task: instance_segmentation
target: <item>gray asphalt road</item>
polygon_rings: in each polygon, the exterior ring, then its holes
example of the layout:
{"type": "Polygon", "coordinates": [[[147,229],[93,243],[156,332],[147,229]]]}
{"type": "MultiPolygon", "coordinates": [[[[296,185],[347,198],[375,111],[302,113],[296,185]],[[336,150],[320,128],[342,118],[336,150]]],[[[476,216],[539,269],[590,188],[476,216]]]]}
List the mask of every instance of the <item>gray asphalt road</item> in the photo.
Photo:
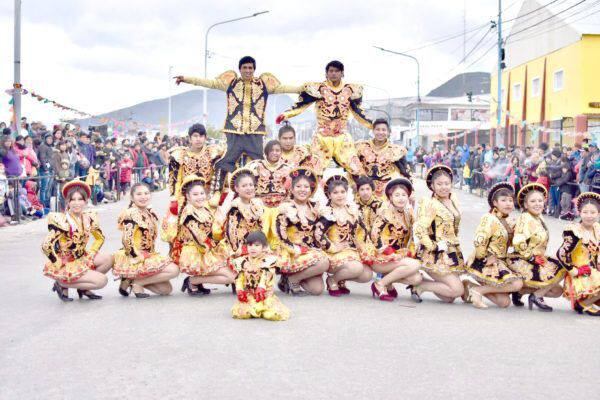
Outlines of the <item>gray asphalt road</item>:
{"type": "MultiPolygon", "coordinates": [[[[277,323],[260,320],[236,321],[228,313],[235,299],[224,287],[204,298],[191,298],[178,291],[171,296],[139,300],[119,297],[115,281],[99,292],[106,297],[97,302],[84,301],[62,304],[50,290],[52,281],[42,276],[43,257],[39,247],[45,232],[44,221],[0,230],[0,254],[3,283],[0,287],[0,399],[17,399],[208,398],[251,398],[328,399],[332,398],[517,399],[597,398],[600,367],[600,347],[595,344],[600,321],[575,315],[564,300],[548,300],[556,309],[551,315],[517,308],[478,310],[459,301],[452,305],[443,304],[427,294],[423,303],[413,308],[402,289],[402,300],[387,304],[370,299],[368,285],[350,285],[353,293],[348,298],[315,297],[298,299],[281,296],[292,312],[290,321],[277,323]]],[[[461,237],[466,255],[471,251],[472,234],[480,217],[488,208],[479,197],[460,194],[463,216],[461,237]]],[[[115,220],[122,203],[99,207],[101,223],[108,238],[103,250],[113,252],[120,246],[115,220]]],[[[559,246],[562,222],[550,220],[552,252],[559,246]]],[[[167,195],[157,193],[154,202],[160,212],[166,209],[167,195]]],[[[420,182],[418,195],[427,193],[420,182]]]]}

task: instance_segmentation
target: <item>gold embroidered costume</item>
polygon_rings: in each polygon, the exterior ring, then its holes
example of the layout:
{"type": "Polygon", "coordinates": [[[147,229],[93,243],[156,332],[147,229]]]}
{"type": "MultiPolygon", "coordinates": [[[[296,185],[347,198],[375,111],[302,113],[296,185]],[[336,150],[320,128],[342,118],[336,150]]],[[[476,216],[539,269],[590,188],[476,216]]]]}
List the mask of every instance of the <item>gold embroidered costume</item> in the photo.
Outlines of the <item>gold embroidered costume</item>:
{"type": "Polygon", "coordinates": [[[382,199],[385,197],[385,187],[388,182],[395,178],[402,176],[410,179],[405,157],[408,151],[401,145],[393,144],[388,141],[381,145],[377,145],[372,139],[367,141],[360,141],[356,143],[356,148],[359,159],[365,172],[373,181],[375,185],[375,194],[382,199]]]}
{"type": "Polygon", "coordinates": [[[192,175],[197,175],[206,182],[210,182],[215,172],[214,164],[222,157],[225,151],[225,146],[221,145],[204,145],[200,151],[194,153],[189,147],[176,147],[170,150],[168,183],[170,196],[176,198],[181,207],[183,200],[181,192],[181,186],[185,177],[192,175]]]}
{"type": "Polygon", "coordinates": [[[310,167],[311,163],[311,156],[310,149],[306,146],[298,145],[294,145],[291,151],[284,151],[282,148],[281,160],[291,168],[306,167],[310,167]]]}
{"type": "Polygon", "coordinates": [[[588,231],[580,224],[570,224],[565,227],[563,234],[563,243],[557,252],[557,256],[564,268],[568,271],[569,275],[566,279],[564,296],[574,301],[580,301],[597,296],[600,292],[600,267],[598,258],[600,253],[600,223],[595,223],[592,231],[588,231]],[[588,266],[590,270],[590,274],[580,275],[578,269],[584,266],[588,266]]]}
{"type": "Polygon", "coordinates": [[[249,163],[246,168],[252,171],[256,178],[256,196],[261,199],[264,205],[263,224],[263,231],[266,235],[270,246],[274,251],[280,245],[276,231],[275,222],[278,212],[278,207],[287,196],[289,188],[289,183],[291,168],[281,160],[277,163],[273,164],[266,160],[256,160],[249,163]]]}
{"type": "Polygon", "coordinates": [[[236,281],[236,291],[246,291],[247,301],[243,302],[238,299],[231,310],[233,318],[239,319],[260,318],[275,321],[283,321],[289,319],[290,313],[288,308],[284,306],[274,293],[275,271],[277,258],[273,256],[262,256],[258,258],[253,258],[249,256],[245,256],[233,259],[233,265],[238,274],[236,281]],[[265,299],[261,301],[256,301],[254,293],[259,288],[265,290],[265,299]]]}
{"type": "Polygon", "coordinates": [[[64,283],[72,283],[76,281],[88,271],[95,269],[93,261],[95,256],[104,243],[105,238],[99,226],[97,213],[89,211],[82,213],[81,221],[70,214],[58,213],[49,213],[48,218],[48,233],[42,245],[42,251],[49,260],[44,267],[44,275],[64,283]],[[95,239],[88,252],[86,248],[91,234],[95,239]]]}
{"type": "Polygon", "coordinates": [[[534,216],[528,212],[524,212],[517,219],[513,241],[513,245],[519,258],[510,267],[524,279],[524,286],[531,288],[538,289],[559,283],[564,277],[565,271],[556,260],[546,258],[546,262],[542,265],[535,263],[535,256],[540,256],[545,257],[549,236],[549,232],[545,223],[540,216],[534,216]]]}
{"type": "Polygon", "coordinates": [[[133,205],[124,210],[118,218],[118,227],[122,232],[122,240],[123,248],[115,254],[115,264],[113,268],[113,274],[122,278],[137,279],[156,274],[163,270],[170,262],[170,259],[159,254],[155,249],[155,243],[158,233],[158,218],[152,210],[148,209],[141,209],[133,205]]]}
{"type": "Polygon", "coordinates": [[[243,202],[239,197],[233,200],[231,208],[224,217],[224,220],[220,221],[216,217],[213,223],[213,236],[216,240],[220,240],[219,246],[224,246],[223,252],[233,257],[235,255],[241,255],[242,248],[245,238],[250,232],[263,230],[264,225],[263,221],[264,207],[262,202],[259,198],[254,198],[248,203],[243,202]]]}
{"type": "Polygon", "coordinates": [[[475,279],[482,284],[500,286],[521,278],[510,269],[512,263],[511,258],[512,254],[507,253],[512,245],[512,241],[515,221],[500,213],[497,209],[493,209],[490,213],[485,214],[481,219],[479,224],[475,232],[474,245],[475,248],[473,260],[467,267],[467,272],[475,279]]]}
{"type": "Polygon", "coordinates": [[[415,248],[412,236],[414,221],[414,217],[411,209],[407,207],[406,209],[400,210],[389,203],[386,203],[378,210],[370,232],[370,238],[376,249],[372,259],[373,262],[379,264],[397,261],[407,257],[415,255],[415,248]],[[390,249],[386,253],[382,252],[387,249],[390,249]]]}
{"type": "Polygon", "coordinates": [[[281,272],[291,274],[299,272],[313,266],[326,255],[319,247],[315,239],[315,226],[319,218],[317,207],[315,203],[309,202],[304,212],[299,209],[295,202],[289,201],[284,203],[280,206],[276,221],[276,230],[281,243],[281,272]]]}
{"type": "Polygon", "coordinates": [[[227,114],[222,132],[237,134],[266,134],[265,117],[265,111],[269,94],[284,93],[300,93],[301,87],[283,85],[273,74],[266,73],[247,81],[237,75],[235,71],[229,70],[214,79],[207,79],[188,77],[184,77],[183,82],[207,88],[225,91],[227,98],[227,114]]]}
{"type": "Polygon", "coordinates": [[[351,113],[360,124],[372,129],[372,124],[362,108],[362,89],[361,85],[340,83],[335,87],[329,80],[325,82],[313,82],[305,84],[297,102],[288,110],[283,113],[284,118],[288,119],[298,115],[315,103],[318,127],[311,144],[312,162],[312,167],[317,174],[322,176],[325,169],[333,159],[353,176],[358,176],[364,173],[356,152],[353,142],[347,130],[347,122],[351,113]]]}
{"type": "Polygon", "coordinates": [[[458,238],[459,227],[461,216],[454,196],[450,197],[454,209],[447,208],[435,195],[430,198],[422,198],[419,202],[417,209],[417,216],[414,229],[414,233],[419,242],[417,254],[422,261],[422,268],[431,272],[444,275],[452,273],[461,273],[464,269],[464,261],[458,238]],[[440,251],[436,245],[443,240],[447,245],[447,251],[440,251]]]}
{"type": "Polygon", "coordinates": [[[357,193],[355,197],[355,201],[359,208],[361,219],[366,228],[367,232],[371,232],[371,230],[379,209],[383,206],[383,201],[374,196],[371,197],[368,201],[364,202],[357,193]]]}
{"type": "Polygon", "coordinates": [[[187,204],[181,212],[179,218],[179,231],[177,237],[182,242],[182,248],[179,261],[180,272],[193,276],[205,276],[210,274],[227,265],[227,254],[223,254],[223,247],[217,246],[217,242],[213,239],[212,234],[213,216],[210,210],[206,207],[197,208],[191,204],[187,204]]]}
{"type": "Polygon", "coordinates": [[[366,239],[366,233],[360,219],[360,214],[358,208],[354,205],[347,205],[340,208],[335,208],[331,206],[325,206],[319,212],[320,216],[315,231],[315,238],[321,247],[326,253],[330,262],[330,267],[329,272],[332,273],[339,267],[345,263],[351,261],[356,261],[361,262],[361,257],[358,252],[365,252],[364,240],[366,239]]]}

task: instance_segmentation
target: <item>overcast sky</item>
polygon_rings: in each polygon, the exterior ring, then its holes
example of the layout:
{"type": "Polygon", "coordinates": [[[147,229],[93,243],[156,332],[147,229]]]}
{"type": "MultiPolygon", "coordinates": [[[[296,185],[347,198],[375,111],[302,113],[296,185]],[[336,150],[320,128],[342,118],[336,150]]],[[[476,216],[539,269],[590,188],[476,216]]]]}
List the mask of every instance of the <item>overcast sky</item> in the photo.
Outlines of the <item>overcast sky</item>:
{"type": "MultiPolygon", "coordinates": [[[[367,99],[414,95],[416,91],[416,66],[410,59],[382,53],[371,46],[376,45],[399,51],[406,51],[440,38],[462,33],[465,14],[467,32],[497,17],[497,0],[399,0],[339,1],[305,0],[301,1],[191,0],[22,0],[22,81],[25,87],[72,107],[92,113],[100,113],[169,95],[168,68],[172,64],[175,74],[203,76],[204,35],[208,26],[216,22],[269,9],[269,14],[213,28],[209,37],[209,49],[212,53],[207,73],[211,77],[227,69],[237,69],[237,60],[245,54],[257,58],[257,72],[272,72],[284,82],[295,83],[323,79],[325,63],[333,59],[340,59],[346,66],[346,81],[365,84],[367,99]]],[[[457,66],[463,56],[462,37],[410,53],[421,59],[422,95],[466,68],[491,46],[496,32],[489,33],[478,50],[461,65],[457,66]]],[[[0,4],[0,52],[3,56],[0,65],[2,92],[0,99],[0,120],[8,121],[9,97],[4,91],[13,85],[13,0],[3,0],[0,4]]],[[[49,121],[70,115],[25,97],[23,114],[33,119],[49,121]]],[[[492,51],[480,61],[469,67],[468,71],[492,71],[496,52],[492,51]]],[[[467,52],[485,35],[487,27],[467,34],[467,52]]],[[[518,12],[521,0],[504,0],[508,18],[518,12]]],[[[189,90],[191,86],[173,87],[173,93],[189,90]]]]}

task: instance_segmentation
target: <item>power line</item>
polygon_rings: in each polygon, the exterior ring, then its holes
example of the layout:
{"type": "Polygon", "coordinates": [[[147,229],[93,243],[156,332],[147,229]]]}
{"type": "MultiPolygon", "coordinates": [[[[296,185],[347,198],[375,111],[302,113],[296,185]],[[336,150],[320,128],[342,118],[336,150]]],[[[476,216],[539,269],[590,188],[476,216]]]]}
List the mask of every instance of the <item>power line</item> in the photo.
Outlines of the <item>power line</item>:
{"type": "Polygon", "coordinates": [[[506,23],[514,21],[520,19],[537,12],[538,11],[552,4],[558,2],[556,1],[560,1],[563,2],[567,0],[553,0],[548,3],[522,15],[519,15],[511,19],[505,20],[504,19],[503,23],[506,23]]]}
{"type": "Polygon", "coordinates": [[[569,26],[569,25],[587,18],[596,14],[600,11],[599,9],[589,14],[584,15],[584,16],[571,21],[567,21],[566,19],[577,15],[583,13],[581,12],[590,11],[600,5],[600,0],[597,0],[595,3],[584,9],[578,11],[566,17],[562,20],[560,25],[551,28],[543,31],[537,31],[527,36],[511,40],[510,43],[514,43],[535,37],[569,26]]]}
{"type": "Polygon", "coordinates": [[[560,15],[565,12],[570,10],[579,5],[583,3],[588,0],[581,0],[576,3],[565,9],[559,12],[554,14],[549,17],[542,20],[534,24],[524,28],[516,32],[512,32],[507,36],[505,40],[515,35],[519,34],[543,23],[560,15]]]}
{"type": "Polygon", "coordinates": [[[489,34],[489,33],[493,31],[494,27],[494,25],[492,25],[489,30],[488,30],[468,53],[460,60],[459,64],[461,64],[466,61],[469,56],[474,52],[489,34]]]}
{"type": "MultiPolygon", "coordinates": [[[[481,31],[483,29],[488,26],[489,22],[484,24],[477,26],[469,30],[447,36],[443,36],[436,39],[432,41],[411,49],[404,50],[401,52],[408,53],[416,51],[450,41],[459,38],[459,37],[469,33],[481,31]]],[[[559,1],[563,2],[566,0],[553,0],[548,3],[520,16],[515,17],[510,19],[502,22],[506,23],[518,20],[536,12],[546,7],[559,1]]],[[[504,9],[503,12],[509,9],[522,0],[517,0],[504,9]]],[[[452,53],[453,53],[457,50],[453,50],[452,53]]]]}
{"type": "Polygon", "coordinates": [[[447,37],[443,37],[439,39],[424,45],[410,49],[402,51],[403,53],[407,53],[416,51],[439,44],[455,39],[465,34],[466,34],[481,30],[488,26],[489,22],[481,25],[467,31],[452,35],[447,37]]]}

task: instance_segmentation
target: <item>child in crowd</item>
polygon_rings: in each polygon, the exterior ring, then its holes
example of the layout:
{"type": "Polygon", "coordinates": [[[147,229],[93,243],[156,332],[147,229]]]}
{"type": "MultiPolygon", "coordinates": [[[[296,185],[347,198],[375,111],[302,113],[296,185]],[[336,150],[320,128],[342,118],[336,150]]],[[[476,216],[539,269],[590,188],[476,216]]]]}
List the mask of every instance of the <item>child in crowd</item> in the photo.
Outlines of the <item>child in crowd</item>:
{"type": "Polygon", "coordinates": [[[283,321],[289,318],[289,311],[280,301],[274,293],[275,273],[277,258],[268,254],[269,248],[265,234],[259,231],[253,231],[245,239],[248,255],[233,259],[233,265],[238,274],[236,281],[237,301],[231,309],[233,318],[241,319],[260,318],[275,321],[283,321]]]}
{"type": "Polygon", "coordinates": [[[144,172],[143,179],[142,177],[142,182],[146,184],[152,190],[150,191],[154,191],[158,190],[158,186],[155,183],[154,176],[153,178],[152,171],[149,169],[145,169],[144,172]]]}
{"type": "Polygon", "coordinates": [[[123,153],[123,157],[119,163],[120,172],[119,177],[119,190],[122,196],[124,196],[131,184],[133,164],[133,162],[128,152],[123,153]]]}

